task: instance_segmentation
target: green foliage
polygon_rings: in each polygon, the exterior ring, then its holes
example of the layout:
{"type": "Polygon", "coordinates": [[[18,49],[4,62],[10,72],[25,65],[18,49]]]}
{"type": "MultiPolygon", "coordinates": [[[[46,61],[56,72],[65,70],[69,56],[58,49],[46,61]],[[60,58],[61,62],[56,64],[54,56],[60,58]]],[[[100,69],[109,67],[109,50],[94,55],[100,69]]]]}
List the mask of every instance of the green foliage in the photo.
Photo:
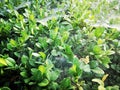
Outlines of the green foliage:
{"type": "Polygon", "coordinates": [[[120,59],[119,61],[120,53],[120,34],[119,23],[120,7],[120,2],[115,0],[68,0],[5,0],[1,0],[0,3],[0,65],[0,90],[11,90],[16,88],[18,90],[119,90],[120,83],[120,76],[119,78],[120,70],[120,59]],[[110,17],[111,12],[114,18],[110,17]],[[95,82],[99,84],[95,84],[95,82]]]}

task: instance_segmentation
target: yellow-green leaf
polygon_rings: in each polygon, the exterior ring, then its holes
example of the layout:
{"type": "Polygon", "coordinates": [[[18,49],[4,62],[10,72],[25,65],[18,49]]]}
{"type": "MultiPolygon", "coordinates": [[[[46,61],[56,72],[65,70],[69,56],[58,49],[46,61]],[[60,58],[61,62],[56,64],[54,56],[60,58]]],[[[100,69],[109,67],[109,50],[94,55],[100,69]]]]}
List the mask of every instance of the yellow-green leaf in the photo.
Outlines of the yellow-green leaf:
{"type": "Polygon", "coordinates": [[[97,82],[100,86],[104,86],[104,82],[102,80],[95,78],[97,79],[92,79],[93,82],[97,82]]]}
{"type": "Polygon", "coordinates": [[[7,66],[6,60],[2,58],[0,58],[0,67],[5,66],[7,66]]]}
{"type": "Polygon", "coordinates": [[[46,58],[46,54],[43,52],[39,52],[40,56],[44,59],[46,58]]]}
{"type": "Polygon", "coordinates": [[[46,70],[45,66],[41,65],[37,68],[41,71],[42,75],[43,74],[47,71],[46,70]]]}
{"type": "Polygon", "coordinates": [[[76,73],[77,72],[76,69],[77,68],[76,65],[74,65],[70,68],[70,72],[72,72],[76,73]]]}

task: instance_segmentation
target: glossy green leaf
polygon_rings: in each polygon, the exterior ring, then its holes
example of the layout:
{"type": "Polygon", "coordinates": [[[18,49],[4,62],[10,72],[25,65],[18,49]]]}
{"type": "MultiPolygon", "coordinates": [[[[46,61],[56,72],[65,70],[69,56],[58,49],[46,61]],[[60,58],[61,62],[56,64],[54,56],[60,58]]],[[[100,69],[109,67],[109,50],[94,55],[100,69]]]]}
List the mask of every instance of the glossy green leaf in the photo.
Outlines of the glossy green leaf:
{"type": "Polygon", "coordinates": [[[104,74],[104,72],[101,68],[97,67],[91,70],[93,71],[93,72],[97,74],[104,74]]]}
{"type": "Polygon", "coordinates": [[[5,59],[1,58],[0,59],[0,67],[7,66],[7,63],[5,59]]]}
{"type": "Polygon", "coordinates": [[[108,68],[109,68],[109,65],[107,64],[111,63],[110,58],[106,56],[107,57],[102,57],[101,62],[102,60],[102,64],[108,68]]]}
{"type": "Polygon", "coordinates": [[[73,58],[73,52],[70,46],[69,45],[65,45],[65,52],[66,54],[69,58],[71,61],[73,58]]]}
{"type": "Polygon", "coordinates": [[[8,87],[3,87],[1,88],[0,89],[1,90],[12,90],[8,87]]]}
{"type": "Polygon", "coordinates": [[[64,78],[61,82],[60,84],[61,88],[66,89],[70,87],[71,85],[71,83],[70,78],[64,78]]]}
{"type": "Polygon", "coordinates": [[[17,46],[17,42],[15,40],[11,39],[10,42],[10,44],[13,46],[11,47],[16,47],[17,46]]]}
{"type": "Polygon", "coordinates": [[[43,52],[39,52],[40,56],[44,59],[46,58],[46,54],[43,52]]]}
{"type": "Polygon", "coordinates": [[[50,83],[50,85],[51,89],[56,90],[58,90],[56,89],[60,86],[59,85],[57,82],[54,82],[50,83]]]}
{"type": "Polygon", "coordinates": [[[101,50],[100,46],[96,45],[93,47],[93,51],[96,55],[97,53],[97,55],[102,53],[102,48],[101,50]]]}
{"type": "Polygon", "coordinates": [[[98,61],[91,61],[90,64],[91,69],[93,69],[97,67],[98,65],[98,61]]]}
{"type": "Polygon", "coordinates": [[[7,58],[6,59],[6,63],[9,64],[7,65],[12,67],[15,66],[16,63],[14,59],[9,57],[7,58]]]}
{"type": "Polygon", "coordinates": [[[105,29],[104,27],[100,27],[96,28],[94,33],[96,37],[99,37],[104,33],[105,29]]]}
{"type": "Polygon", "coordinates": [[[76,65],[72,65],[72,66],[69,70],[70,73],[73,74],[77,72],[77,70],[75,69],[77,69],[76,65]]]}
{"type": "Polygon", "coordinates": [[[38,68],[43,75],[46,71],[46,67],[42,65],[41,64],[38,68]]]}
{"type": "Polygon", "coordinates": [[[42,78],[43,73],[38,70],[40,69],[32,68],[31,71],[32,77],[31,75],[31,80],[39,81],[43,79],[42,78]]]}
{"type": "Polygon", "coordinates": [[[23,72],[20,72],[20,75],[25,78],[27,78],[27,74],[24,70],[23,72]]]}
{"type": "Polygon", "coordinates": [[[39,86],[44,87],[48,85],[49,83],[50,82],[46,79],[45,79],[39,83],[38,84],[39,86]]]}
{"type": "Polygon", "coordinates": [[[26,55],[23,55],[21,59],[22,63],[23,64],[27,64],[28,58],[26,55]]]}

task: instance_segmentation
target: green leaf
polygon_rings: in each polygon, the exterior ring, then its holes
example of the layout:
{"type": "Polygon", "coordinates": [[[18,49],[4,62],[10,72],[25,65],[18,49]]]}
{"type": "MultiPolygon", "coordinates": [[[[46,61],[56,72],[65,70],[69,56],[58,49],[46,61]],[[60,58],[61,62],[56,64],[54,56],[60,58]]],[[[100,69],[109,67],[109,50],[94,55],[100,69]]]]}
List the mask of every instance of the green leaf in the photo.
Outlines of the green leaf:
{"type": "Polygon", "coordinates": [[[99,40],[98,38],[97,44],[99,45],[104,43],[105,41],[105,40],[100,38],[99,40]]]}
{"type": "Polygon", "coordinates": [[[62,40],[63,42],[67,40],[69,36],[69,32],[65,31],[64,31],[62,35],[62,40]]]}
{"type": "Polygon", "coordinates": [[[46,54],[43,52],[39,52],[40,56],[44,59],[43,60],[46,58],[46,54]]]}
{"type": "Polygon", "coordinates": [[[57,56],[58,54],[56,50],[54,48],[51,52],[51,53],[53,56],[57,56]]]}
{"type": "Polygon", "coordinates": [[[47,70],[51,70],[54,66],[52,62],[52,61],[47,59],[46,62],[46,68],[47,70]]]}
{"type": "Polygon", "coordinates": [[[71,86],[71,82],[70,78],[64,78],[60,83],[61,88],[63,89],[67,89],[71,86]]]}
{"type": "Polygon", "coordinates": [[[93,47],[93,52],[98,55],[102,53],[102,48],[101,50],[100,46],[96,45],[93,47]]]}
{"type": "Polygon", "coordinates": [[[107,55],[110,55],[115,54],[115,51],[109,50],[106,51],[107,55]]]}
{"type": "Polygon", "coordinates": [[[94,60],[93,59],[90,63],[90,68],[93,69],[97,67],[98,66],[98,62],[94,60]]]}
{"type": "Polygon", "coordinates": [[[8,87],[3,87],[1,88],[0,89],[1,90],[12,90],[8,87]]]}
{"type": "Polygon", "coordinates": [[[31,79],[29,78],[28,78],[24,79],[25,84],[26,83],[29,83],[31,79]]]}
{"type": "Polygon", "coordinates": [[[46,43],[47,39],[46,37],[40,37],[38,38],[40,45],[41,48],[42,46],[45,50],[48,45],[47,41],[46,43]]]}
{"type": "Polygon", "coordinates": [[[88,72],[92,71],[90,70],[90,66],[89,65],[85,65],[82,67],[83,71],[88,72]]]}
{"type": "Polygon", "coordinates": [[[17,42],[15,40],[11,39],[10,42],[10,43],[12,46],[13,47],[17,47],[17,42]]]}
{"type": "Polygon", "coordinates": [[[0,67],[7,66],[7,63],[5,59],[1,58],[0,59],[0,67]]]}
{"type": "Polygon", "coordinates": [[[29,62],[31,66],[35,66],[35,59],[29,59],[29,62]]]}
{"type": "Polygon", "coordinates": [[[71,47],[69,45],[65,45],[65,50],[66,54],[73,54],[72,51],[71,47]]]}
{"type": "Polygon", "coordinates": [[[106,90],[119,90],[119,86],[115,85],[116,86],[108,86],[107,85],[106,90]]]}
{"type": "Polygon", "coordinates": [[[35,82],[29,82],[29,85],[33,85],[37,83],[35,82]]]}
{"type": "Polygon", "coordinates": [[[16,63],[14,59],[9,57],[6,59],[6,63],[9,64],[7,65],[12,67],[15,66],[16,63]]]}
{"type": "Polygon", "coordinates": [[[57,26],[55,29],[50,31],[50,35],[51,39],[55,39],[57,36],[59,28],[57,26]]]}
{"type": "Polygon", "coordinates": [[[50,86],[52,90],[57,90],[58,86],[59,86],[57,82],[54,82],[50,83],[50,86]]]}
{"type": "Polygon", "coordinates": [[[109,65],[107,65],[111,62],[109,57],[105,56],[106,57],[102,57],[101,62],[102,60],[102,64],[106,67],[109,68],[109,65]]]}
{"type": "Polygon", "coordinates": [[[42,78],[42,74],[38,69],[34,68],[32,68],[31,71],[32,77],[31,75],[31,80],[40,81],[42,78]]]}
{"type": "Polygon", "coordinates": [[[27,74],[24,70],[23,72],[20,72],[20,75],[25,78],[27,78],[27,74]]]}
{"type": "Polygon", "coordinates": [[[105,28],[103,27],[98,27],[100,28],[96,28],[94,33],[96,37],[100,37],[104,32],[105,28]]]}
{"type": "Polygon", "coordinates": [[[79,90],[83,90],[84,89],[80,86],[79,85],[79,90]]]}
{"type": "Polygon", "coordinates": [[[104,72],[101,68],[97,67],[91,70],[93,71],[93,72],[97,74],[104,74],[104,72]]]}
{"type": "Polygon", "coordinates": [[[71,74],[73,74],[77,72],[76,67],[77,69],[76,65],[72,65],[72,66],[69,70],[71,74]]]}
{"type": "Polygon", "coordinates": [[[44,87],[48,85],[49,83],[50,82],[46,79],[45,78],[42,82],[38,83],[39,86],[44,87]]]}
{"type": "Polygon", "coordinates": [[[48,80],[53,81],[55,81],[59,76],[60,72],[56,71],[47,71],[47,76],[48,80]]]}
{"type": "Polygon", "coordinates": [[[73,53],[71,47],[69,45],[65,45],[65,52],[66,54],[69,58],[71,61],[73,58],[73,53]]]}
{"type": "Polygon", "coordinates": [[[38,68],[43,75],[46,71],[46,67],[42,65],[41,64],[38,68]]]}
{"type": "Polygon", "coordinates": [[[26,64],[28,60],[28,57],[25,55],[23,55],[21,59],[22,63],[22,64],[26,64]]]}
{"type": "Polygon", "coordinates": [[[10,50],[12,50],[12,46],[9,42],[7,45],[7,48],[10,50]]]}

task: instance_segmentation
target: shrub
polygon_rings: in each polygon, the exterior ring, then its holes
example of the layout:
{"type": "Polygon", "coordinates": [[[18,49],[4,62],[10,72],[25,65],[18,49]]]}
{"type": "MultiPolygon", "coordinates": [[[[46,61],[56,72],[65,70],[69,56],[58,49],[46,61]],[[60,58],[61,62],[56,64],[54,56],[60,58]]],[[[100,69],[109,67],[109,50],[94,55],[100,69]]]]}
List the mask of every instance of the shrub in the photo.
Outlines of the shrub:
{"type": "MultiPolygon", "coordinates": [[[[106,23],[105,22],[106,26],[102,25],[96,22],[100,21],[102,16],[105,18],[105,13],[107,16],[111,9],[112,11],[115,6],[110,2],[103,0],[98,2],[94,0],[64,0],[60,1],[56,0],[37,0],[33,1],[29,0],[19,0],[15,1],[8,0],[1,2],[0,7],[1,11],[0,15],[1,19],[0,20],[1,24],[0,33],[0,81],[0,90],[8,90],[16,88],[18,90],[42,90],[46,89],[51,90],[98,90],[119,90],[119,82],[120,80],[119,75],[120,71],[119,67],[120,45],[119,40],[120,42],[120,33],[118,28],[106,23]],[[102,9],[105,5],[106,9],[102,9]],[[109,5],[112,5],[110,8],[109,5]],[[97,82],[98,84],[94,83],[97,82]],[[96,7],[93,6],[96,5],[96,7]]],[[[119,14],[118,10],[115,12],[119,14]]],[[[114,23],[119,23],[118,21],[114,23]]],[[[107,21],[110,22],[110,20],[107,21]]]]}

